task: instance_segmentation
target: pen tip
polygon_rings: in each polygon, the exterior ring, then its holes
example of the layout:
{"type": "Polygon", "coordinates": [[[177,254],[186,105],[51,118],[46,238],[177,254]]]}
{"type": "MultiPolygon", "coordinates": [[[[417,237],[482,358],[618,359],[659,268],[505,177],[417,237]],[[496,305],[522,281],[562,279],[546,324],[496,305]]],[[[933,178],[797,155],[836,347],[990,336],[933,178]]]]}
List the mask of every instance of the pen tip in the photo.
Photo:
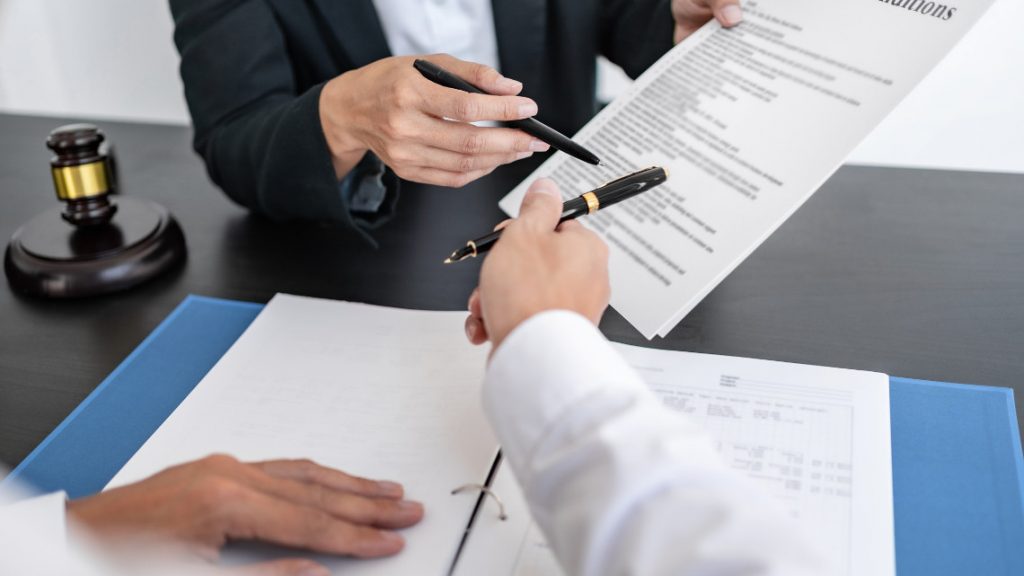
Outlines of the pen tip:
{"type": "Polygon", "coordinates": [[[454,261],[450,258],[452,257],[449,257],[445,259],[443,263],[446,264],[450,264],[454,261]]]}

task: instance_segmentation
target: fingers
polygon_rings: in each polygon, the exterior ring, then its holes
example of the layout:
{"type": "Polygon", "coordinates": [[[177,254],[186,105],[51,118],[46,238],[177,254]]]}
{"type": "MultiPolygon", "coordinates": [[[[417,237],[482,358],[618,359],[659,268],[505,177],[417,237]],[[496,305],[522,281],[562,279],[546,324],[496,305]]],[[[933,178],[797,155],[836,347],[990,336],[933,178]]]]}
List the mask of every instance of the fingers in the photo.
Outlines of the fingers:
{"type": "Polygon", "coordinates": [[[549,145],[519,130],[504,128],[479,127],[468,124],[439,120],[421,123],[411,130],[413,134],[382,150],[382,156],[399,177],[407,180],[447,187],[461,187],[493,171],[496,167],[528,157],[534,152],[548,150],[549,145]]]}
{"type": "Polygon", "coordinates": [[[483,319],[482,307],[479,288],[473,290],[468,303],[469,315],[465,322],[465,329],[468,340],[474,345],[480,345],[486,343],[489,339],[483,319]]]}
{"type": "Polygon", "coordinates": [[[481,64],[462,61],[447,55],[435,55],[427,58],[461,77],[488,94],[474,94],[441,86],[429,81],[417,83],[422,94],[424,109],[438,117],[467,122],[492,120],[497,121],[508,121],[528,118],[536,115],[538,111],[537,103],[529,98],[517,96],[523,87],[520,82],[506,78],[492,68],[481,64]]]}
{"type": "Polygon", "coordinates": [[[423,83],[420,88],[423,92],[423,109],[429,113],[440,118],[446,118],[463,122],[491,121],[508,121],[524,119],[534,116],[538,113],[537,104],[531,99],[518,96],[503,96],[468,93],[430,83],[423,83]]]}
{"type": "Polygon", "coordinates": [[[710,7],[716,19],[725,27],[731,27],[741,23],[743,16],[738,0],[709,0],[710,7]]]}
{"type": "Polygon", "coordinates": [[[494,168],[464,173],[447,171],[423,167],[395,168],[396,175],[406,180],[452,188],[460,188],[476,180],[493,172],[494,168]]]}
{"type": "Polygon", "coordinates": [[[384,498],[370,498],[330,489],[314,484],[306,484],[288,480],[277,480],[259,487],[266,493],[295,504],[305,506],[327,513],[337,519],[344,520],[355,524],[390,529],[406,528],[417,523],[422,519],[424,512],[422,504],[417,502],[384,498]]]}
{"type": "Polygon", "coordinates": [[[482,127],[454,122],[438,120],[425,127],[433,136],[431,144],[437,147],[467,155],[496,154],[522,152],[543,152],[551,148],[548,144],[522,131],[510,128],[482,127]]]}
{"type": "Polygon", "coordinates": [[[548,178],[540,178],[532,184],[524,196],[517,221],[518,225],[535,232],[553,232],[558,224],[562,211],[562,197],[557,185],[548,178]]]}
{"type": "Polygon", "coordinates": [[[388,481],[377,481],[351,475],[341,471],[322,466],[310,460],[276,460],[251,463],[258,469],[273,477],[317,484],[334,490],[350,492],[356,494],[371,497],[399,499],[403,497],[404,489],[400,484],[388,481]]]}
{"type": "Polygon", "coordinates": [[[443,149],[425,146],[412,146],[410,152],[423,159],[423,166],[458,173],[475,172],[511,163],[532,156],[533,151],[524,151],[520,152],[510,151],[474,155],[461,153],[443,149]]]}
{"type": "Polygon", "coordinates": [[[481,316],[470,315],[466,318],[465,325],[465,330],[467,338],[472,345],[481,345],[485,343],[489,340],[483,320],[481,316]]]}
{"type": "Polygon", "coordinates": [[[739,0],[677,0],[671,5],[676,22],[674,37],[674,43],[680,42],[705,24],[710,18],[714,17],[726,28],[734,26],[742,21],[743,16],[739,4],[739,0]]]}
{"type": "Polygon", "coordinates": [[[302,559],[283,559],[227,570],[225,574],[233,576],[330,576],[330,570],[320,564],[310,560],[302,559]]]}
{"type": "Polygon", "coordinates": [[[468,310],[472,316],[482,316],[482,308],[479,288],[475,288],[470,297],[468,303],[468,310]]]}
{"type": "Polygon", "coordinates": [[[272,468],[283,475],[279,477],[261,473],[255,466],[252,474],[244,476],[242,480],[250,486],[270,495],[301,505],[312,507],[324,511],[337,518],[355,523],[385,528],[403,528],[418,523],[423,518],[423,508],[420,503],[398,499],[390,496],[401,491],[401,487],[392,483],[379,483],[350,476],[339,471],[329,469],[308,461],[275,461],[272,468]],[[363,496],[349,491],[352,487],[367,492],[383,491],[388,497],[363,496]]]}
{"type": "Polygon", "coordinates": [[[496,70],[488,66],[461,60],[446,54],[436,54],[425,58],[439,65],[484,91],[492,94],[507,95],[516,95],[524,88],[521,82],[503,76],[496,70]]]}
{"type": "Polygon", "coordinates": [[[320,509],[299,505],[253,490],[242,491],[227,505],[230,509],[227,513],[227,537],[234,539],[254,539],[276,544],[332,554],[350,555],[365,558],[393,555],[404,547],[404,539],[396,533],[356,524],[336,517],[320,509]]]}

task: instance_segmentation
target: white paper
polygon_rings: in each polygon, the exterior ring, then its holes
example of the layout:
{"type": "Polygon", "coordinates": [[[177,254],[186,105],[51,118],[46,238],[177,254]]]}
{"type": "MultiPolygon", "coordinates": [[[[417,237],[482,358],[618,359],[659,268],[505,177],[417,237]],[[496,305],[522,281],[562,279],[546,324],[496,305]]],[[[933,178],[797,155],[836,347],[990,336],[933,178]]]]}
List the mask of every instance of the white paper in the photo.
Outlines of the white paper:
{"type": "MultiPolygon", "coordinates": [[[[718,450],[731,466],[764,486],[773,497],[781,501],[807,534],[819,541],[821,550],[828,550],[840,571],[833,576],[892,575],[895,571],[889,396],[888,377],[882,374],[741,358],[650,349],[615,344],[618,349],[668,407],[700,423],[717,444],[718,450]]],[[[507,466],[501,466],[493,487],[509,508],[510,525],[486,520],[474,529],[457,565],[457,576],[477,574],[504,574],[512,576],[555,576],[562,573],[537,526],[523,522],[530,512],[507,466]]]]}
{"type": "Polygon", "coordinates": [[[558,153],[500,202],[503,210],[516,215],[525,188],[538,177],[552,177],[568,199],[612,179],[653,164],[670,168],[668,184],[580,221],[598,232],[610,246],[612,305],[647,338],[666,334],[827,179],[855,147],[945,55],[993,2],[989,0],[972,0],[953,3],[910,0],[759,0],[744,2],[744,22],[729,31],[712,21],[660,59],[623,95],[578,132],[576,139],[596,152],[608,166],[595,168],[558,153]],[[925,14],[895,3],[928,10],[925,14]]]}
{"type": "MultiPolygon", "coordinates": [[[[410,311],[278,294],[208,374],[109,484],[115,486],[139,480],[169,466],[220,451],[248,461],[281,458],[308,458],[359,476],[403,482],[408,498],[423,502],[427,513],[420,524],[403,532],[407,548],[396,557],[368,561],[318,557],[340,574],[447,574],[477,499],[475,494],[450,495],[452,489],[463,484],[484,482],[498,447],[478,403],[486,351],[466,343],[463,329],[464,313],[410,311]]],[[[226,552],[229,564],[263,558],[274,551],[249,548],[226,552]]]]}

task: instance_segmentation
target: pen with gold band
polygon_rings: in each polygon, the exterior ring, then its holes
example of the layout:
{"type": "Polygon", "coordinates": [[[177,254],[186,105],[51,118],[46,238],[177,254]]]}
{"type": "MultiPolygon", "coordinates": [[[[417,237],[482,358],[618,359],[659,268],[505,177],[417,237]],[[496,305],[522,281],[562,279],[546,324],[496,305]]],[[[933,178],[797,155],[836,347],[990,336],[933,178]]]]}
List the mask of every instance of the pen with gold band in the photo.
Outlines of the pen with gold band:
{"type": "MultiPolygon", "coordinates": [[[[652,167],[612,181],[584,194],[564,202],[560,223],[603,209],[644,192],[661,184],[667,180],[668,174],[666,169],[659,167],[652,167]]],[[[467,242],[465,246],[453,252],[443,263],[448,264],[477,256],[490,250],[500,237],[503,230],[497,230],[485,236],[467,242]]]]}

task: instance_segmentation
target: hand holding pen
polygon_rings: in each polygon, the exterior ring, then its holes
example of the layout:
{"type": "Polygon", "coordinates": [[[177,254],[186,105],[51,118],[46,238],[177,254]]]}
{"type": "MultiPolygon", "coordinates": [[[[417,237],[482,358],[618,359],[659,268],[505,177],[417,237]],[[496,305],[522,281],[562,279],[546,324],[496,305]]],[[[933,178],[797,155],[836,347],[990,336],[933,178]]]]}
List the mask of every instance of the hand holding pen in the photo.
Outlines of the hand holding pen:
{"type": "Polygon", "coordinates": [[[522,84],[501,74],[492,68],[445,55],[425,57],[448,71],[477,85],[490,94],[474,94],[448,88],[426,79],[414,66],[415,57],[394,57],[382,59],[334,78],[325,84],[319,99],[320,121],[336,176],[341,180],[371,151],[401,179],[440,186],[460,187],[489,173],[499,166],[529,157],[533,153],[549,150],[550,146],[538,138],[521,130],[502,126],[475,126],[472,121],[512,121],[525,119],[538,114],[538,103],[520,95],[522,84]]]}
{"type": "MultiPolygon", "coordinates": [[[[570,200],[564,202],[559,220],[555,225],[563,223],[608,207],[654,188],[667,180],[669,173],[662,167],[651,167],[610,182],[570,200]]],[[[467,242],[465,246],[454,251],[443,263],[448,264],[475,257],[482,253],[489,251],[503,234],[503,228],[481,237],[467,242]]]]}
{"type": "MultiPolygon", "coordinates": [[[[542,141],[563,152],[578,159],[593,165],[601,165],[599,157],[589,150],[562,134],[532,117],[502,122],[507,126],[519,129],[538,138],[542,141]]],[[[472,94],[482,95],[487,93],[465,80],[434,63],[423,59],[419,59],[414,62],[414,67],[426,78],[440,85],[472,94]]]]}
{"type": "Polygon", "coordinates": [[[574,311],[595,324],[600,320],[609,300],[608,249],[598,235],[574,220],[559,224],[562,214],[562,197],[555,183],[547,178],[535,181],[525,195],[518,217],[505,225],[502,239],[484,262],[480,272],[479,286],[470,297],[465,328],[467,338],[474,344],[492,343],[496,350],[509,333],[529,318],[547,310],[574,311]]]}

